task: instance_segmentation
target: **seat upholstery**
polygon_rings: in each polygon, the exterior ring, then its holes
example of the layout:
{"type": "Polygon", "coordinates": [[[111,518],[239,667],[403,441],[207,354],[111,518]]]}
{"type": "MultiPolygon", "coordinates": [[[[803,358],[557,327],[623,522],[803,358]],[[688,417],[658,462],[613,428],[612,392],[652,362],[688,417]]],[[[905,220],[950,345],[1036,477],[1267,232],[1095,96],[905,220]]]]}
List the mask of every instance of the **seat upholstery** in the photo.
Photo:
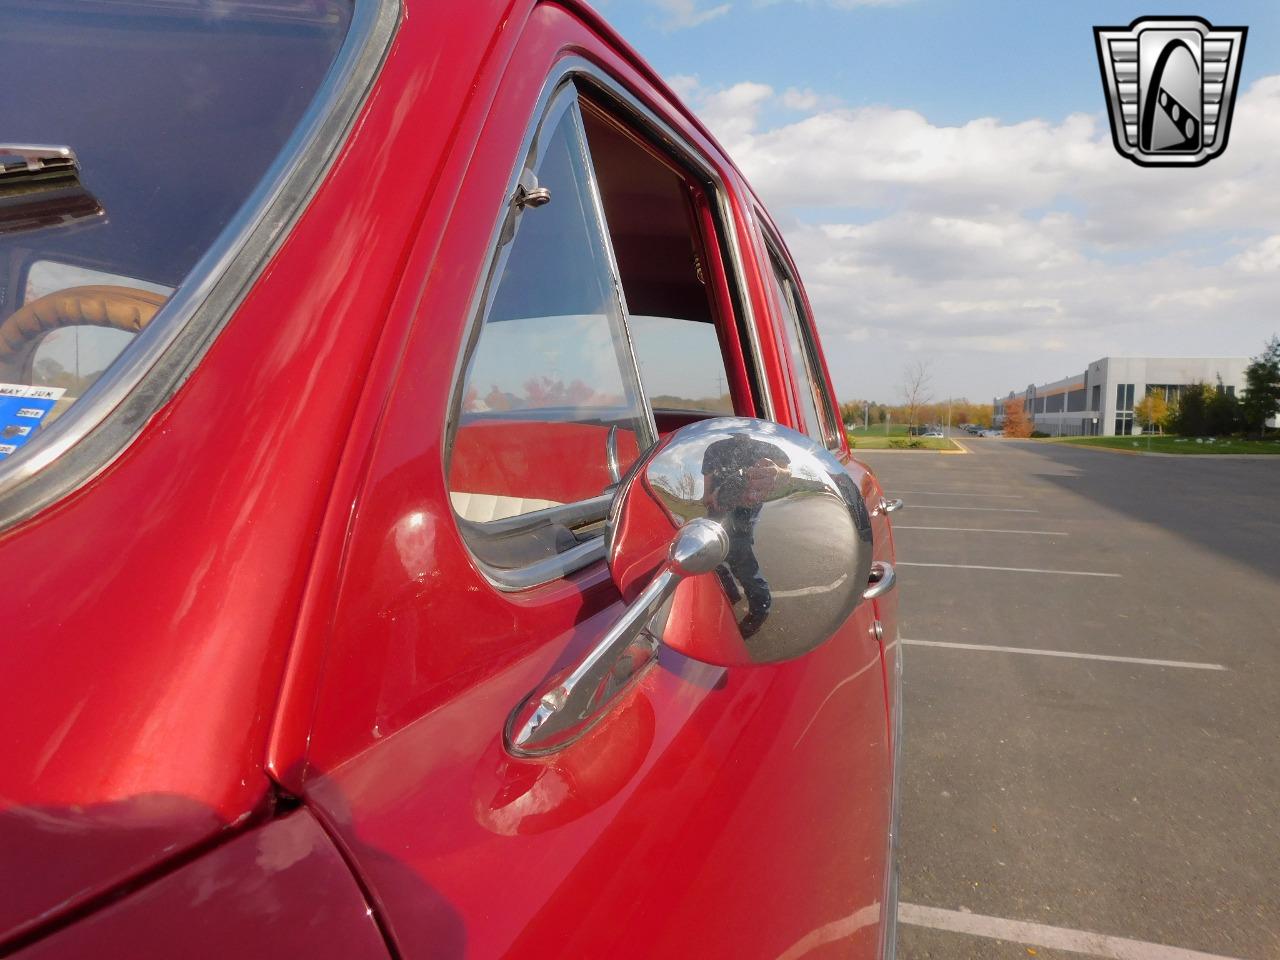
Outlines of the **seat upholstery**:
{"type": "Polygon", "coordinates": [[[451,491],[450,498],[456,513],[464,519],[475,522],[488,522],[525,514],[533,511],[561,505],[558,501],[543,499],[525,498],[487,494],[451,491]]]}

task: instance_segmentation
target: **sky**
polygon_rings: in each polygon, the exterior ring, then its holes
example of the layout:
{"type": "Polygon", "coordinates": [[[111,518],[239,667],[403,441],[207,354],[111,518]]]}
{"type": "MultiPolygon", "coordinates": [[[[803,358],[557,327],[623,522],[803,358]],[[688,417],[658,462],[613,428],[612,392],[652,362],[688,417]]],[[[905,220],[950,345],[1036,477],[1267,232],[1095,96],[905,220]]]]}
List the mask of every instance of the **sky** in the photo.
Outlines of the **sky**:
{"type": "Polygon", "coordinates": [[[1280,2],[1207,2],[1160,7],[1064,0],[598,0],[598,8],[698,113],[752,183],[782,230],[808,291],[839,397],[899,401],[904,368],[918,360],[930,365],[933,396],[981,400],[1079,372],[1101,356],[1251,356],[1280,328],[1280,2]],[[1191,13],[1218,25],[1249,27],[1229,145],[1220,157],[1195,169],[1142,169],[1118,155],[1112,145],[1091,27],[1127,24],[1138,16],[1191,13]]]}

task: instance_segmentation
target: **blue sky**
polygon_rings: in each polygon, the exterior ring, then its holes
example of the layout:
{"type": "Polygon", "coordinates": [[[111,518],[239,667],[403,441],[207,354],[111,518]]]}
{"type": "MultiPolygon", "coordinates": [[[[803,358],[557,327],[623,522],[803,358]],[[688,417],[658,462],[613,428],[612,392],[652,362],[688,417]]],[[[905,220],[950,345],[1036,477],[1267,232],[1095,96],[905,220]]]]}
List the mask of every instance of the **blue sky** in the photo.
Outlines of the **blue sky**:
{"type": "Polygon", "coordinates": [[[904,362],[924,358],[934,367],[935,392],[980,397],[1073,373],[1102,354],[1253,354],[1280,324],[1280,203],[1272,200],[1280,168],[1280,2],[1213,2],[1157,8],[1118,3],[936,0],[871,3],[843,0],[606,0],[600,10],[706,119],[779,219],[810,291],[840,394],[893,400],[904,362]],[[1200,170],[1142,171],[1113,153],[1110,143],[1091,27],[1127,23],[1138,15],[1186,13],[1250,29],[1242,71],[1241,98],[1227,154],[1200,170]]]}
{"type": "MultiPolygon", "coordinates": [[[[1141,15],[1191,12],[1217,24],[1250,26],[1251,32],[1242,78],[1246,85],[1259,76],[1280,72],[1280,45],[1267,41],[1280,33],[1280,2],[1232,2],[1162,5],[1041,0],[922,0],[842,7],[817,0],[779,0],[771,3],[737,0],[727,12],[693,28],[673,29],[671,12],[645,0],[610,0],[599,8],[633,45],[664,75],[699,74],[704,80],[726,85],[746,78],[780,88],[799,87],[835,95],[848,105],[885,104],[915,108],[937,123],[960,123],[979,115],[1012,121],[1100,109],[1100,84],[1092,34],[1093,25],[1125,24],[1141,15]]],[[[710,10],[722,4],[705,0],[693,9],[710,10]]]]}

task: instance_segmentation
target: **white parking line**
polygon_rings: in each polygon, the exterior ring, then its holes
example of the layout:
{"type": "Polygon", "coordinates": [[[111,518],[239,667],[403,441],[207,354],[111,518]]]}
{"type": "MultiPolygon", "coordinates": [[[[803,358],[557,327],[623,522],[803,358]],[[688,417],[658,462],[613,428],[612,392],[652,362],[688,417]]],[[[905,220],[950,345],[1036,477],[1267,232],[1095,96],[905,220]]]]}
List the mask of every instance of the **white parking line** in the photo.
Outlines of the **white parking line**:
{"type": "Polygon", "coordinates": [[[899,903],[898,921],[911,925],[1046,948],[1062,950],[1110,960],[1234,960],[1226,956],[1084,931],[905,903],[899,903]]]}
{"type": "Polygon", "coordinates": [[[921,646],[983,652],[995,652],[1126,663],[1131,664],[1217,671],[1225,671],[1229,669],[1220,664],[1130,657],[1066,651],[978,644],[971,644],[941,641],[918,640],[902,638],[901,642],[905,645],[921,646]]]}
{"type": "Polygon", "coordinates": [[[926,509],[1001,512],[1039,513],[1039,510],[1025,508],[990,507],[945,505],[929,504],[910,504],[907,509],[917,510],[926,509]]]}
{"type": "Polygon", "coordinates": [[[1007,534],[1045,535],[1056,536],[1069,536],[1068,532],[1052,531],[1020,530],[984,528],[961,528],[934,526],[914,526],[899,524],[893,524],[893,531],[905,530],[944,531],[1007,534]]]}
{"type": "Polygon", "coordinates": [[[940,492],[928,491],[894,490],[895,494],[918,496],[957,496],[1012,499],[1026,499],[1021,495],[1015,495],[994,493],[972,492],[940,492]]]}
{"type": "Polygon", "coordinates": [[[1037,568],[1026,568],[965,564],[939,563],[896,561],[894,566],[917,567],[931,567],[1024,573],[1049,574],[1111,578],[1121,578],[1121,574],[1107,572],[1087,571],[1056,570],[1037,568]]]}

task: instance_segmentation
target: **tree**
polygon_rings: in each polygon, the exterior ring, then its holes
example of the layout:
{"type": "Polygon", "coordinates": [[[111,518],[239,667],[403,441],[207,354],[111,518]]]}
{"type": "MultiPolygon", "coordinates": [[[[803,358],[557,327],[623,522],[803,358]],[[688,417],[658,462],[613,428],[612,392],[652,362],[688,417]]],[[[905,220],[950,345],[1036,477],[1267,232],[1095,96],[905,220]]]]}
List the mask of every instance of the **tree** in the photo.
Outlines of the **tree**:
{"type": "Polygon", "coordinates": [[[1208,399],[1213,390],[1202,382],[1196,382],[1187,386],[1182,392],[1177,407],[1176,418],[1173,424],[1174,430],[1178,434],[1190,437],[1207,435],[1208,431],[1208,399]]]}
{"type": "Polygon", "coordinates": [[[1244,428],[1248,431],[1256,430],[1260,438],[1265,432],[1266,420],[1280,412],[1280,337],[1272,336],[1261,354],[1254,358],[1245,371],[1246,386],[1240,405],[1240,411],[1244,428]]]}
{"type": "Polygon", "coordinates": [[[907,365],[903,373],[903,385],[901,390],[906,410],[906,418],[909,425],[914,426],[918,425],[921,408],[930,401],[931,372],[929,362],[921,360],[907,365]]]}
{"type": "Polygon", "coordinates": [[[1240,424],[1240,405],[1233,392],[1229,393],[1219,377],[1216,389],[1208,388],[1206,410],[1208,432],[1215,436],[1229,435],[1236,432],[1240,424]]]}
{"type": "Polygon", "coordinates": [[[1013,398],[1004,403],[1004,420],[1003,433],[1004,437],[1021,438],[1030,437],[1032,432],[1032,423],[1025,410],[1023,398],[1013,398]]]}
{"type": "Polygon", "coordinates": [[[1169,411],[1169,406],[1164,397],[1163,393],[1147,393],[1134,407],[1135,418],[1143,428],[1144,432],[1162,428],[1169,411]]]}

